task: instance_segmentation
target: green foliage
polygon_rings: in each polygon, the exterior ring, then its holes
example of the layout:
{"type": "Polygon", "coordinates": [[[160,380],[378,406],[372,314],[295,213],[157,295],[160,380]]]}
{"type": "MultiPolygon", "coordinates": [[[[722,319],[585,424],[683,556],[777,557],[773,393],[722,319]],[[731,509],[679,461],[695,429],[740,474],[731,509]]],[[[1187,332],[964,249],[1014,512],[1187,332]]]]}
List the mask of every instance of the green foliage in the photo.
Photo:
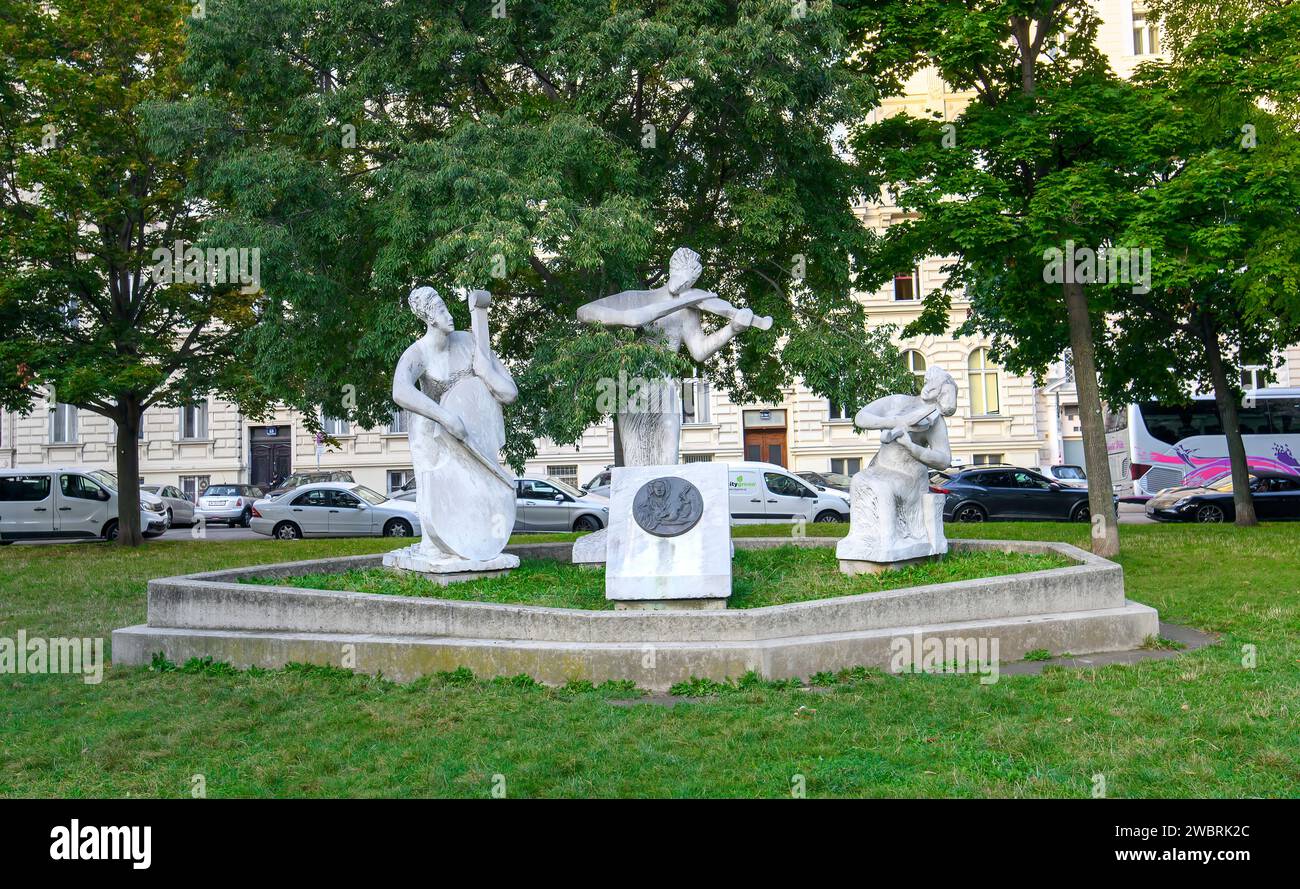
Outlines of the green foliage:
{"type": "MultiPolygon", "coordinates": [[[[661,283],[673,248],[690,245],[704,256],[703,287],[776,319],[772,331],[749,330],[711,363],[710,374],[737,399],[774,398],[792,378],[780,352],[781,336],[816,326],[852,306],[853,268],[864,268],[870,236],[852,212],[852,202],[870,190],[833,143],[844,124],[865,114],[875,97],[868,76],[847,66],[843,7],[816,1],[801,18],[786,0],[746,0],[740,3],[628,0],[614,4],[518,0],[496,19],[488,2],[408,4],[364,0],[210,0],[205,18],[191,23],[186,73],[196,85],[194,97],[156,109],[153,130],[159,147],[203,152],[203,189],[222,209],[213,237],[262,247],[265,294],[260,323],[243,341],[259,380],[313,415],[315,406],[368,423],[387,417],[392,363],[419,330],[403,299],[414,284],[490,287],[495,345],[523,383],[511,458],[526,456],[537,433],[568,442],[598,417],[591,379],[642,360],[629,345],[574,329],[576,306],[616,291],[661,283]]],[[[463,327],[468,313],[457,303],[451,311],[463,327]]]]}

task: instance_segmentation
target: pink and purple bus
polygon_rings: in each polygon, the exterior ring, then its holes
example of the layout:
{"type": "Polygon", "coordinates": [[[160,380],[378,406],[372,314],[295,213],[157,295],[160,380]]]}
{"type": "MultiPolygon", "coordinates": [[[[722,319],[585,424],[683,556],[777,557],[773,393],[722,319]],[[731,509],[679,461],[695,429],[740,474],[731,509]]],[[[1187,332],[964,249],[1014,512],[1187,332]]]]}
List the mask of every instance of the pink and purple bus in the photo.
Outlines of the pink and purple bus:
{"type": "MultiPolygon", "coordinates": [[[[1122,414],[1108,416],[1107,435],[1113,471],[1117,479],[1132,479],[1134,497],[1145,498],[1164,488],[1182,485],[1203,485],[1230,472],[1226,440],[1213,397],[1204,395],[1182,405],[1151,402],[1129,406],[1126,417],[1122,414]]],[[[1252,389],[1239,407],[1239,422],[1250,468],[1300,475],[1300,389],[1294,388],[1252,389]]]]}

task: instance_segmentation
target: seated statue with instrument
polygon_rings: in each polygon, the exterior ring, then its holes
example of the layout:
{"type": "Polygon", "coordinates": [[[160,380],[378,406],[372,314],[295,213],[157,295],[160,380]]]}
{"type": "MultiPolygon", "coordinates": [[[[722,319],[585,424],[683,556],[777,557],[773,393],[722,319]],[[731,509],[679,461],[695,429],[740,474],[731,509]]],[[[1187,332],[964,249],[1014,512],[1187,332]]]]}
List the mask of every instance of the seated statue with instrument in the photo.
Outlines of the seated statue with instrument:
{"type": "Polygon", "coordinates": [[[851,484],[850,533],[836,546],[841,569],[847,573],[878,570],[892,563],[942,554],[948,550],[942,523],[943,495],[929,493],[929,471],[947,469],[953,461],[944,418],[955,413],[957,389],[952,377],[940,367],[933,366],[927,371],[921,395],[889,395],[864,406],[854,418],[858,428],[881,430],[881,447],[867,468],[854,475],[851,484]]]}

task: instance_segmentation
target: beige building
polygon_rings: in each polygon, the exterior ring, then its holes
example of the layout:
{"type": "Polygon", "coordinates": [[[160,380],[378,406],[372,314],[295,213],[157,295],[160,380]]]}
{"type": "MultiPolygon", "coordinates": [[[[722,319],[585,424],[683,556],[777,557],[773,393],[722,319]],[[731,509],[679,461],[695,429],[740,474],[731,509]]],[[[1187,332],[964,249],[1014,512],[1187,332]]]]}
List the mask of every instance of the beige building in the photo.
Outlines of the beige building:
{"type": "MultiPolygon", "coordinates": [[[[364,430],[334,421],[326,425],[337,446],[319,446],[295,413],[281,409],[270,422],[249,422],[231,404],[212,399],[198,408],[148,410],[139,446],[141,475],[147,482],[176,484],[190,494],[213,482],[266,482],[275,474],[321,469],[349,469],[357,481],[387,492],[408,480],[412,466],[401,416],[387,428],[364,430]]],[[[899,341],[909,368],[918,373],[935,364],[946,368],[959,384],[958,412],[949,422],[953,454],[959,465],[999,462],[1028,466],[1083,462],[1077,400],[1067,368],[1059,364],[1041,387],[994,365],[988,355],[988,342],[973,338],[926,337],[899,341]]],[[[759,459],[783,464],[794,470],[853,472],[866,465],[876,450],[876,436],[855,432],[851,418],[858,405],[834,406],[798,385],[785,389],[779,402],[737,405],[699,381],[687,388],[681,448],[685,461],[759,459]]],[[[114,429],[103,417],[59,406],[23,416],[0,414],[0,465],[76,464],[113,468],[114,429]]],[[[1129,75],[1136,64],[1159,49],[1158,35],[1141,10],[1126,0],[1101,0],[1104,24],[1098,42],[1119,74],[1129,75]]],[[[612,423],[590,428],[577,445],[561,447],[542,441],[526,470],[584,484],[614,461],[612,423]]],[[[882,291],[860,295],[872,323],[904,326],[920,313],[922,294],[943,285],[942,258],[934,258],[899,276],[882,291]]],[[[951,92],[934,72],[922,72],[908,84],[904,95],[887,101],[878,114],[939,110],[950,118],[959,113],[968,96],[951,92]]],[[[882,231],[899,216],[897,208],[875,204],[860,209],[864,224],[882,231]]],[[[1292,349],[1278,384],[1300,383],[1288,368],[1300,366],[1300,350],[1292,349]]],[[[967,304],[955,298],[952,311],[954,329],[966,315],[967,304]]]]}

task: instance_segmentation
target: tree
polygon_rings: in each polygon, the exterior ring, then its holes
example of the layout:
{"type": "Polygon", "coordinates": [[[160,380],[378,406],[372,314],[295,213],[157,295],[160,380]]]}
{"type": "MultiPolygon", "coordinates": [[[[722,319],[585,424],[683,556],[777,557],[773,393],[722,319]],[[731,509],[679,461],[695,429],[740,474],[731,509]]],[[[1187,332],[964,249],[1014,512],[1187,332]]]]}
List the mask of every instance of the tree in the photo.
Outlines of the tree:
{"type": "MultiPolygon", "coordinates": [[[[464,0],[435,4],[388,3],[377,0],[211,0],[204,18],[193,23],[186,71],[197,93],[160,114],[153,128],[178,151],[204,148],[203,183],[232,242],[261,245],[266,298],[259,324],[243,342],[259,379],[299,407],[376,423],[388,414],[390,368],[417,329],[402,301],[414,284],[491,288],[495,346],[518,378],[522,395],[508,414],[508,457],[519,467],[539,435],[567,443],[600,418],[599,381],[628,376],[690,373],[688,365],[647,343],[574,323],[578,305],[621,290],[659,284],[673,249],[688,245],[702,254],[706,270],[698,285],[776,319],[772,329],[739,336],[704,370],[737,400],[772,398],[799,373],[825,396],[853,402],[902,369],[895,349],[878,344],[851,292],[871,239],[851,208],[868,188],[836,139],[847,122],[864,115],[875,98],[868,77],[847,67],[843,10],[830,3],[621,0],[617,3],[464,0]],[[826,355],[806,345],[831,320],[842,326],[838,372],[823,372],[826,355]]],[[[459,325],[466,321],[464,307],[449,299],[459,325]]]]}
{"type": "Polygon", "coordinates": [[[1110,557],[1118,552],[1095,344],[1107,310],[1106,295],[1091,276],[1077,276],[1053,261],[1077,245],[1089,251],[1115,242],[1136,175],[1123,163],[1144,136],[1132,88],[1110,73],[1095,45],[1097,15],[1086,0],[925,0],[904,4],[863,0],[852,4],[860,65],[890,93],[918,70],[932,66],[953,89],[972,91],[974,100],[951,121],[919,119],[903,114],[860,127],[854,141],[869,171],[891,185],[899,205],[917,215],[887,231],[877,269],[906,268],[925,255],[953,256],[947,287],[927,294],[925,312],[906,332],[947,332],[952,290],[964,287],[971,298],[972,314],[958,332],[989,334],[995,354],[1010,370],[1039,375],[1068,348],[1075,367],[1094,529],[1093,552],[1110,557]]]}
{"type": "Polygon", "coordinates": [[[1243,395],[1236,371],[1241,364],[1263,364],[1300,337],[1300,132],[1275,110],[1287,107],[1280,97],[1300,95],[1300,72],[1286,60],[1295,56],[1300,25],[1300,5],[1292,5],[1231,21],[1225,28],[1203,31],[1182,48],[1173,64],[1144,66],[1135,76],[1147,109],[1144,115],[1159,156],[1150,162],[1123,236],[1126,241],[1148,245],[1154,255],[1152,293],[1137,296],[1118,289],[1108,350],[1115,355],[1108,381],[1113,397],[1188,397],[1191,387],[1212,388],[1226,438],[1232,474],[1236,524],[1254,525],[1256,518],[1237,406],[1243,395]]]}
{"type": "Polygon", "coordinates": [[[0,315],[6,328],[0,347],[0,401],[11,410],[29,411],[45,391],[64,402],[109,418],[115,423],[120,543],[132,546],[141,543],[137,438],[142,413],[152,405],[187,405],[211,391],[249,391],[247,378],[228,361],[228,344],[251,320],[251,298],[240,281],[211,283],[209,255],[196,253],[203,209],[186,191],[192,160],[161,158],[151,150],[140,127],[143,106],[151,100],[177,100],[185,90],[176,70],[183,52],[182,6],[163,0],[0,0],[4,52],[0,89],[0,268],[0,315]]]}

